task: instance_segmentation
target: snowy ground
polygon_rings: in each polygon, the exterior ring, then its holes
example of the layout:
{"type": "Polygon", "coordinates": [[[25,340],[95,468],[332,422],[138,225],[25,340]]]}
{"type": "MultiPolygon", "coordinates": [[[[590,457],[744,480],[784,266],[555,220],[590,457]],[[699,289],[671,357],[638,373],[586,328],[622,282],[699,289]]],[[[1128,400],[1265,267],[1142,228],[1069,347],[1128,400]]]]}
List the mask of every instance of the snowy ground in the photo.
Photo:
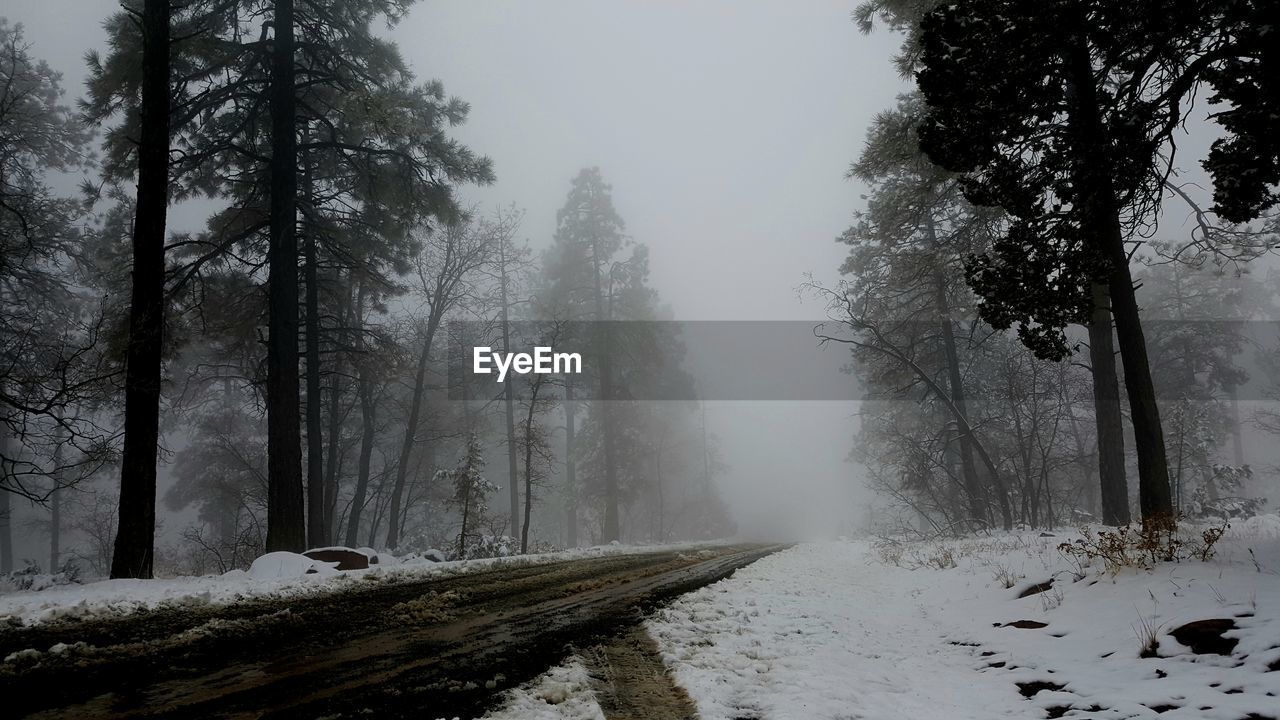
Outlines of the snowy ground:
{"type": "MultiPolygon", "coordinates": [[[[912,545],[888,552],[869,541],[805,544],[762,560],[719,583],[683,597],[647,624],[676,680],[695,699],[703,720],[871,720],[909,718],[948,720],[1045,717],[1239,720],[1280,717],[1280,518],[1272,517],[1230,530],[1214,559],[1108,573],[1100,567],[1085,568],[1084,576],[1056,547],[1075,533],[1044,537],[1031,533],[941,544],[912,545]],[[1227,618],[1238,627],[1223,634],[1239,641],[1229,655],[1195,654],[1168,633],[1189,621],[1227,618]],[[1142,657],[1144,627],[1153,628],[1158,644],[1154,657],[1142,657]],[[1017,598],[1028,586],[1053,579],[1049,591],[1017,598]],[[1045,627],[1004,626],[1023,619],[1045,627]]],[[[490,715],[493,720],[601,717],[589,685],[575,661],[507,695],[507,705],[490,715]]]]}
{"type": "MultiPolygon", "coordinates": [[[[659,548],[652,546],[611,545],[563,552],[455,562],[435,562],[421,557],[398,559],[380,553],[380,563],[365,570],[331,571],[322,563],[307,562],[299,556],[280,561],[265,555],[250,572],[235,570],[222,575],[141,580],[104,580],[82,584],[58,585],[39,590],[22,590],[0,594],[0,625],[27,625],[67,618],[104,617],[164,606],[222,605],[257,597],[303,597],[346,590],[365,583],[410,581],[437,576],[442,577],[506,567],[518,567],[594,557],[652,552],[659,548]],[[319,573],[303,574],[310,565],[315,565],[319,573]]],[[[709,546],[708,542],[661,546],[663,550],[693,549],[709,546]]]]}

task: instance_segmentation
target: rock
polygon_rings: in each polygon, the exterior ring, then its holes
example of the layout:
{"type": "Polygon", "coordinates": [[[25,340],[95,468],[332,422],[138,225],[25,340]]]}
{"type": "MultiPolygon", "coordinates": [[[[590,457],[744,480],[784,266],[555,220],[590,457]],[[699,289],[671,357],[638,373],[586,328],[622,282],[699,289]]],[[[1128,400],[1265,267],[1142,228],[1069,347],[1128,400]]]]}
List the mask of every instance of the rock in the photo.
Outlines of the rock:
{"type": "Polygon", "coordinates": [[[1045,581],[1031,585],[1027,587],[1018,593],[1017,598],[1023,598],[1033,595],[1045,592],[1053,587],[1053,578],[1045,581]]]}
{"type": "Polygon", "coordinates": [[[368,568],[370,564],[370,558],[365,553],[348,548],[334,547],[309,550],[302,555],[313,560],[329,563],[337,563],[336,569],[340,571],[364,569],[368,568]]]}
{"type": "Polygon", "coordinates": [[[1229,656],[1240,641],[1236,638],[1229,638],[1222,636],[1228,631],[1237,629],[1234,620],[1221,618],[1199,620],[1188,623],[1170,631],[1170,635],[1197,654],[1215,654],[1229,656]]]}
{"type": "Polygon", "coordinates": [[[1025,697],[1030,698],[1043,691],[1051,691],[1056,692],[1064,689],[1065,685],[1050,681],[1040,680],[1020,682],[1016,683],[1021,694],[1025,697]]]}

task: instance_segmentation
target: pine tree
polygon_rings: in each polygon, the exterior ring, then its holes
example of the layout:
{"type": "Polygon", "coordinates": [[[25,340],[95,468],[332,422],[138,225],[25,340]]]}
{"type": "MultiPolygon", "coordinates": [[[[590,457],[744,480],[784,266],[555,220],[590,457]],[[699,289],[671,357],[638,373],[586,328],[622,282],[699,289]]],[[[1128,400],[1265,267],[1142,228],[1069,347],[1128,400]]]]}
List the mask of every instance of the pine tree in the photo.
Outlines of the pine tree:
{"type": "MultiPolygon", "coordinates": [[[[1016,325],[1021,339],[1042,357],[1061,359],[1071,350],[1062,329],[1069,323],[1090,323],[1097,283],[1106,283],[1118,335],[1139,461],[1140,503],[1145,520],[1168,518],[1172,513],[1164,441],[1126,248],[1134,218],[1140,218],[1161,193],[1158,167],[1161,124],[1167,112],[1126,94],[1127,83],[1150,72],[1149,68],[1125,65],[1146,46],[1154,49],[1146,58],[1153,65],[1166,60],[1160,43],[1177,33],[1152,27],[1140,47],[1120,47],[1139,38],[1133,15],[1094,3],[1070,0],[1037,7],[1003,0],[984,0],[959,6],[943,6],[923,17],[919,86],[930,108],[920,132],[922,149],[940,166],[963,175],[964,194],[973,204],[999,206],[1011,217],[1007,229],[989,251],[972,257],[967,267],[967,280],[981,298],[980,315],[997,329],[1016,325]],[[1099,74],[1096,57],[1103,55],[1104,69],[1099,74]]],[[[1166,18],[1176,30],[1186,21],[1185,15],[1166,18]]]]}

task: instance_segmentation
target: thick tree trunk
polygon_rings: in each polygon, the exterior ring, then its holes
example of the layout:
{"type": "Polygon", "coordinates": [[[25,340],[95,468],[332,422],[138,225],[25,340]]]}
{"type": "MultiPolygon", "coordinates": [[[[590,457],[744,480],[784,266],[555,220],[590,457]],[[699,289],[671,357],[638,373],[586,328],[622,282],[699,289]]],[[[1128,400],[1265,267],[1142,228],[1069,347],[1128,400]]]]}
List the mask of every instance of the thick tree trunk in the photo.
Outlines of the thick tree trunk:
{"type": "Polygon", "coordinates": [[[1173,519],[1167,462],[1159,413],[1147,353],[1147,349],[1131,274],[1113,181],[1104,158],[1108,157],[1109,149],[1102,135],[1102,120],[1097,100],[1092,62],[1087,37],[1081,24],[1070,58],[1072,77],[1073,103],[1069,113],[1069,122],[1073,133],[1077,160],[1074,180],[1080,194],[1086,235],[1094,244],[1094,249],[1109,266],[1107,281],[1123,367],[1138,460],[1140,509],[1144,523],[1155,521],[1163,523],[1173,519]]]}
{"type": "Polygon", "coordinates": [[[566,486],[565,499],[566,548],[575,548],[578,544],[578,516],[575,448],[576,444],[576,404],[574,398],[572,378],[566,377],[564,406],[566,435],[565,436],[565,482],[566,486]]]}
{"type": "Polygon", "coordinates": [[[125,423],[117,531],[110,573],[113,578],[151,578],[153,573],[158,430],[164,327],[164,266],[170,128],[170,9],[169,0],[146,0],[143,11],[143,72],[138,164],[137,204],[132,238],[133,268],[125,385],[125,423]]]}
{"type": "Polygon", "coordinates": [[[1172,510],[1165,445],[1138,307],[1121,234],[1118,216],[1114,214],[1109,242],[1111,259],[1114,265],[1110,282],[1113,308],[1134,432],[1139,474],[1139,504],[1144,522],[1172,518],[1172,510]]]}
{"type": "Polygon", "coordinates": [[[1125,465],[1122,410],[1116,366],[1108,286],[1095,282],[1092,289],[1093,308],[1088,330],[1090,358],[1097,439],[1100,497],[1103,523],[1114,526],[1125,525],[1131,521],[1125,465]]]}
{"type": "MultiPolygon", "coordinates": [[[[304,239],[305,284],[306,424],[307,448],[307,534],[309,547],[320,547],[329,545],[325,515],[325,489],[323,467],[324,452],[322,430],[322,407],[319,304],[316,230],[313,226],[306,231],[304,239]]],[[[311,202],[310,172],[307,177],[308,202],[311,202]]]]}
{"type": "Polygon", "coordinates": [[[266,551],[304,551],[306,542],[304,515],[299,388],[298,248],[296,234],[296,120],[293,0],[275,0],[270,98],[271,129],[270,192],[270,221],[267,376],[268,480],[266,551]]]}

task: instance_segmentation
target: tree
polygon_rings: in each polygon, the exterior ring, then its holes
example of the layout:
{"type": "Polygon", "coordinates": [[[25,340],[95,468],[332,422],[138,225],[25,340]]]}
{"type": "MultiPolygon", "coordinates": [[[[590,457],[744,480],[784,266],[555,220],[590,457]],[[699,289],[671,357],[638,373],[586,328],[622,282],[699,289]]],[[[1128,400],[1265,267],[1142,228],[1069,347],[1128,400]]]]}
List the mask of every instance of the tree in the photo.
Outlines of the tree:
{"type": "MultiPolygon", "coordinates": [[[[523,517],[519,532],[521,554],[527,553],[529,549],[529,531],[534,500],[534,487],[544,480],[554,459],[548,430],[540,421],[540,416],[549,410],[555,399],[547,391],[552,383],[546,374],[536,374],[528,384],[527,396],[523,398],[523,416],[518,433],[512,440],[514,448],[522,454],[524,496],[523,517]]],[[[543,338],[539,345],[555,347],[557,334],[554,329],[548,337],[543,338]]],[[[513,387],[516,383],[516,379],[509,379],[504,389],[508,398],[514,395],[513,387]]],[[[512,527],[516,527],[516,519],[512,520],[512,527]]]]}
{"type": "Polygon", "coordinates": [[[61,77],[33,55],[20,27],[0,19],[0,307],[0,494],[6,504],[11,494],[42,503],[60,488],[80,483],[114,457],[115,431],[100,426],[95,409],[109,397],[116,371],[99,342],[104,320],[77,280],[86,260],[79,223],[87,213],[83,202],[56,194],[46,178],[52,173],[74,173],[86,167],[89,133],[70,108],[62,104],[61,77]]]}
{"type": "Polygon", "coordinates": [[[144,5],[142,24],[142,77],[137,162],[137,200],[133,236],[133,267],[125,389],[125,439],[121,465],[120,516],[111,573],[112,578],[150,578],[153,574],[156,486],[164,315],[165,237],[168,189],[170,106],[170,5],[168,0],[147,0],[144,5]]]}
{"type": "MultiPolygon", "coordinates": [[[[512,309],[520,302],[516,299],[516,284],[521,274],[528,269],[530,252],[527,247],[517,247],[513,240],[523,217],[524,212],[513,207],[509,209],[498,209],[493,220],[494,232],[493,272],[497,286],[497,300],[501,333],[502,352],[506,354],[513,353],[511,339],[512,309]]],[[[515,418],[514,382],[506,382],[503,388],[505,419],[511,527],[513,533],[521,536],[523,553],[528,527],[521,529],[519,524],[520,508],[518,470],[518,454],[515,418]]],[[[529,503],[526,497],[524,524],[528,523],[529,503]]]]}
{"type": "MultiPolygon", "coordinates": [[[[972,207],[961,197],[956,177],[931,164],[918,149],[916,131],[923,109],[918,97],[907,96],[893,111],[882,113],[873,122],[863,154],[849,172],[873,189],[867,211],[859,214],[859,221],[840,238],[851,248],[841,272],[854,278],[851,294],[874,296],[878,314],[907,324],[900,329],[908,333],[924,332],[929,321],[937,322],[938,355],[928,365],[940,369],[949,396],[960,416],[969,416],[954,315],[973,303],[967,288],[956,286],[957,271],[965,256],[983,250],[1003,220],[999,213],[972,207]]],[[[956,440],[970,520],[980,525],[987,523],[987,493],[975,462],[972,437],[961,432],[956,440]]]]}
{"type": "MultiPolygon", "coordinates": [[[[407,0],[372,0],[336,5],[316,0],[202,0],[175,10],[171,55],[183,81],[172,88],[174,148],[170,186],[176,199],[202,195],[224,197],[230,207],[211,216],[207,231],[182,238],[174,249],[179,265],[170,271],[172,297],[187,293],[198,311],[198,288],[210,266],[240,261],[267,289],[268,356],[266,386],[272,452],[270,546],[300,549],[304,542],[298,378],[298,221],[307,233],[307,268],[320,280],[319,264],[347,269],[357,256],[365,261],[364,277],[406,271],[415,248],[402,229],[456,213],[450,189],[454,182],[491,180],[489,164],[449,138],[444,129],[465,119],[467,104],[444,96],[440,83],[416,84],[394,45],[372,34],[370,21],[379,16],[394,24],[412,3],[407,0]],[[305,199],[299,203],[296,170],[301,158],[309,173],[305,199]],[[310,128],[302,143],[297,140],[303,122],[310,128]],[[350,242],[361,242],[364,252],[351,252],[350,242]]],[[[92,116],[104,120],[137,103],[139,35],[126,13],[119,13],[108,22],[113,52],[105,58],[91,57],[90,98],[85,105],[92,116]]],[[[128,116],[107,134],[107,170],[116,177],[129,166],[137,121],[128,116]]],[[[318,319],[319,293],[307,288],[308,319],[318,319]]],[[[312,351],[308,382],[314,396],[319,366],[312,351]]],[[[312,448],[311,484],[323,477],[312,448]]],[[[312,506],[324,495],[311,492],[312,506]]],[[[312,334],[327,331],[311,323],[312,334]]],[[[311,523],[313,536],[323,523],[311,523]]]]}
{"type": "Polygon", "coordinates": [[[461,524],[457,538],[456,553],[458,559],[465,559],[467,555],[467,542],[474,534],[474,528],[484,522],[488,511],[487,505],[489,496],[499,488],[486,480],[483,474],[485,463],[482,446],[477,435],[473,434],[468,437],[463,456],[452,471],[442,471],[454,490],[450,501],[461,512],[461,524]]]}
{"type": "Polygon", "coordinates": [[[1203,164],[1214,180],[1214,208],[1218,215],[1231,222],[1240,223],[1256,219],[1280,201],[1280,143],[1276,139],[1280,131],[1280,56],[1275,36],[1275,28],[1280,26],[1280,6],[1267,0],[1213,3],[1223,14],[1200,19],[1220,34],[1207,40],[1205,54],[1185,72],[1173,92],[1189,93],[1201,76],[1213,89],[1209,103],[1227,106],[1214,115],[1226,135],[1215,140],[1203,164]]]}
{"type": "Polygon", "coordinates": [[[395,549],[399,543],[401,510],[411,456],[418,433],[429,365],[436,335],[445,318],[470,296],[475,274],[490,262],[499,241],[492,226],[465,216],[438,231],[423,230],[426,237],[423,251],[416,260],[420,297],[426,309],[420,328],[420,342],[406,424],[400,447],[391,502],[388,532],[386,542],[388,548],[395,549]]]}
{"type": "MultiPolygon", "coordinates": [[[[1144,48],[1153,48],[1145,57],[1152,67],[1164,62],[1169,30],[1134,27],[1136,13],[1112,11],[1104,4],[1071,0],[1038,7],[1002,0],[985,0],[960,6],[941,6],[923,18],[921,67],[916,79],[930,109],[920,131],[921,146],[934,162],[961,175],[965,195],[974,204],[1001,207],[1011,218],[1007,229],[988,252],[976,255],[968,263],[966,278],[982,300],[979,314],[997,329],[1017,325],[1021,340],[1043,357],[1061,359],[1070,351],[1062,329],[1070,323],[1088,324],[1094,310],[1096,285],[1105,282],[1118,335],[1139,461],[1140,500],[1144,521],[1172,516],[1164,443],[1126,245],[1134,224],[1159,200],[1158,150],[1166,108],[1155,108],[1128,93],[1129,83],[1158,71],[1134,64],[1144,48]],[[1142,45],[1120,47],[1141,37],[1142,45]]],[[[1179,29],[1186,17],[1176,16],[1171,24],[1179,29]]]]}
{"type": "MultiPolygon", "coordinates": [[[[542,301],[543,306],[563,308],[554,317],[565,319],[590,319],[595,321],[591,331],[597,362],[596,377],[599,401],[596,408],[602,425],[602,461],[600,469],[604,487],[603,540],[609,542],[620,539],[618,471],[615,457],[617,438],[610,402],[617,399],[614,393],[612,327],[613,307],[605,301],[615,279],[615,270],[625,262],[615,258],[625,245],[623,221],[613,206],[610,186],[605,183],[599,168],[585,168],[574,178],[565,204],[557,214],[557,228],[553,247],[544,265],[550,284],[542,301]]],[[[573,408],[572,392],[566,392],[566,408],[573,408]]]]}

